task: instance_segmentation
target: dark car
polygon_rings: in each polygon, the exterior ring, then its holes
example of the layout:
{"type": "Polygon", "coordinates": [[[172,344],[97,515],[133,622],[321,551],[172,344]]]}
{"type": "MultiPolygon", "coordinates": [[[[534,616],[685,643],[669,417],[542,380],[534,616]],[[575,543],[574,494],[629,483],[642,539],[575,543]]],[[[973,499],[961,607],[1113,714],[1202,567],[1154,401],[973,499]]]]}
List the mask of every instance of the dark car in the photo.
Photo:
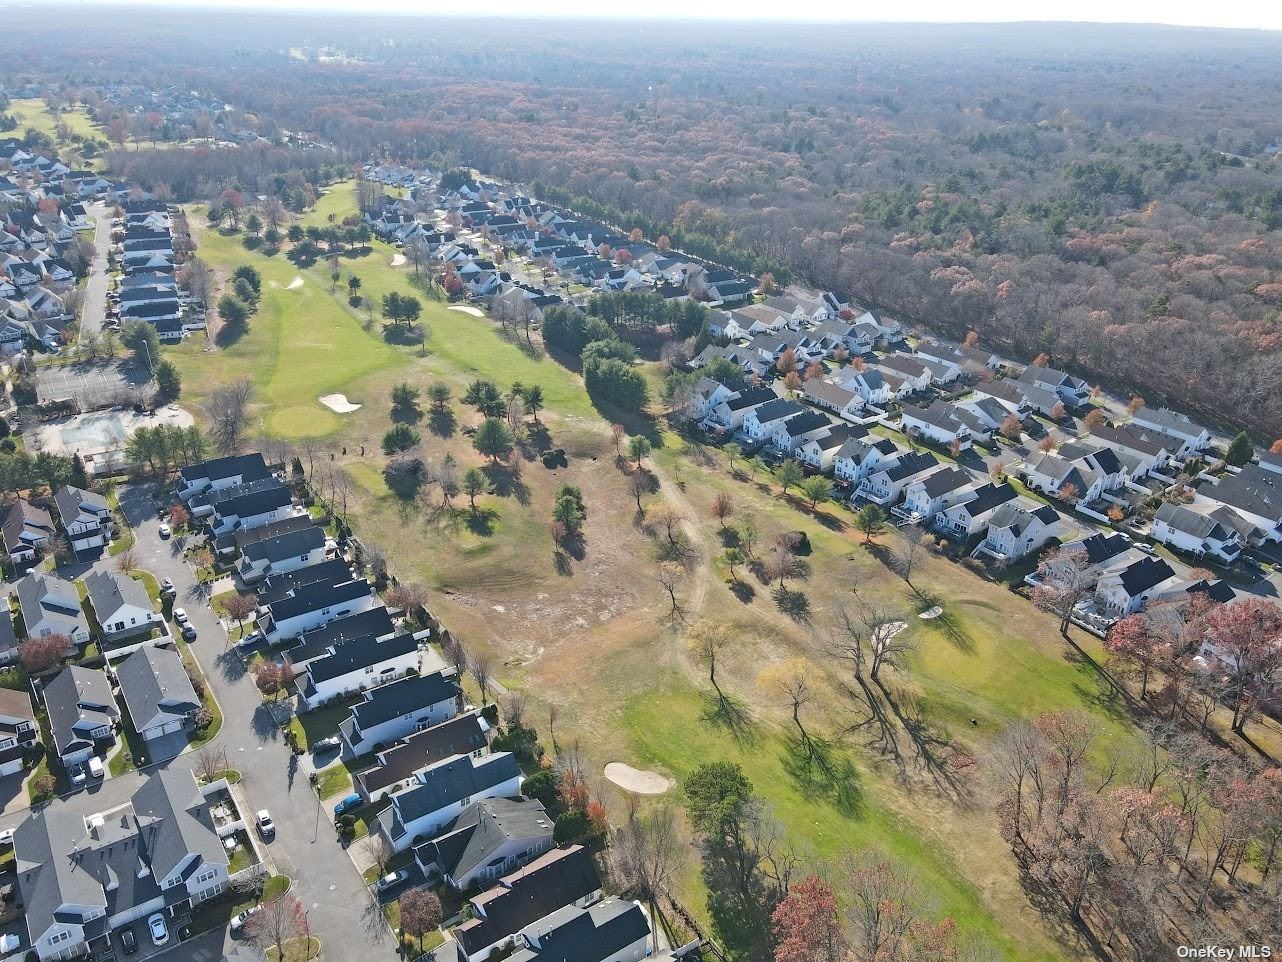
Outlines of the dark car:
{"type": "Polygon", "coordinates": [[[120,944],[122,949],[125,954],[133,954],[137,949],[137,941],[132,928],[124,928],[118,931],[120,944]]]}

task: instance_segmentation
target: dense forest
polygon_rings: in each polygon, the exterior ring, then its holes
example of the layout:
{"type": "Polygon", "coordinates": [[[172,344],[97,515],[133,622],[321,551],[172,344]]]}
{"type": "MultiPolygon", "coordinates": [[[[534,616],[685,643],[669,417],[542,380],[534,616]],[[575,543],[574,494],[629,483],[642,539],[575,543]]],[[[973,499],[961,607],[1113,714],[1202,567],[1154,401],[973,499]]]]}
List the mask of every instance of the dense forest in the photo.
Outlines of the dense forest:
{"type": "MultiPolygon", "coordinates": [[[[795,276],[955,337],[976,329],[983,344],[1026,358],[1047,351],[1056,365],[1155,402],[1175,403],[1216,422],[1240,422],[1271,441],[1282,421],[1282,172],[1282,79],[1276,70],[1282,37],[1263,33],[1088,25],[760,27],[725,25],[474,23],[462,20],[289,20],[247,16],[207,24],[186,13],[184,23],[58,21],[59,32],[85,30],[71,46],[21,42],[51,28],[47,19],[1,38],[6,88],[53,86],[72,98],[87,90],[111,112],[110,84],[151,82],[208,90],[236,107],[243,124],[310,132],[347,160],[374,152],[399,160],[466,164],[522,182],[616,223],[688,238],[691,247],[743,252],[735,267],[780,264],[795,276]],[[342,57],[323,61],[311,54],[324,46],[342,57]],[[134,43],[134,30],[169,43],[134,43]]],[[[227,159],[225,187],[259,181],[227,159]]],[[[262,162],[278,171],[287,156],[262,151],[262,162]]],[[[125,148],[114,157],[126,171],[140,167],[125,148]]],[[[195,180],[173,171],[188,193],[195,180]]]]}

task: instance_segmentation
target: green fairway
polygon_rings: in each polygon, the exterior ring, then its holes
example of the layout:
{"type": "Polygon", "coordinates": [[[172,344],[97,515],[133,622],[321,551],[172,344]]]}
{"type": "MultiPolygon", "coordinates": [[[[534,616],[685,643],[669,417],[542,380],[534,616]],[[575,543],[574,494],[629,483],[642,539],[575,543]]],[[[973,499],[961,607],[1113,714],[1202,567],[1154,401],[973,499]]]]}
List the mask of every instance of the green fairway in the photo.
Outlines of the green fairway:
{"type": "Polygon", "coordinates": [[[78,133],[85,137],[105,138],[103,130],[92,122],[83,107],[66,111],[60,115],[55,115],[49,112],[43,100],[39,98],[11,100],[9,111],[18,121],[18,134],[29,128],[38,131],[57,141],[56,127],[60,123],[64,123],[74,133],[78,133]]]}

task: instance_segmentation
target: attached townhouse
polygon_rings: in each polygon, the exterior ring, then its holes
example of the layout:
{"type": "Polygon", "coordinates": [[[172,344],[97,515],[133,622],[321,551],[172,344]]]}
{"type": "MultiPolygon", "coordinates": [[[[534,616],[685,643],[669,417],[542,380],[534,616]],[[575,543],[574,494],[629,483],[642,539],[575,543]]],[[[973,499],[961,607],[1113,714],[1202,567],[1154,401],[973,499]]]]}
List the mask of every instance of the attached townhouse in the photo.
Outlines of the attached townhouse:
{"type": "Polygon", "coordinates": [[[288,596],[265,606],[257,621],[269,644],[277,645],[340,618],[368,610],[378,605],[377,597],[371,585],[361,578],[337,583],[323,581],[304,585],[290,592],[288,596]]]}
{"type": "Polygon", "coordinates": [[[226,488],[269,477],[271,473],[260,453],[222,457],[180,469],[177,493],[184,502],[189,502],[196,494],[211,489],[226,488]]]}
{"type": "Polygon", "coordinates": [[[721,431],[737,431],[742,427],[744,418],[752,411],[769,402],[778,400],[778,395],[768,386],[742,388],[734,391],[730,397],[717,401],[709,406],[708,413],[704,415],[702,422],[706,427],[721,431]]]}
{"type": "Polygon", "coordinates": [[[1170,589],[1181,581],[1167,562],[1159,558],[1144,557],[1119,570],[1110,571],[1101,575],[1096,585],[1095,598],[1096,606],[1108,616],[1120,618],[1140,610],[1154,597],[1170,589]]]}
{"type": "Polygon", "coordinates": [[[810,438],[794,449],[793,456],[800,463],[823,474],[832,474],[835,459],[848,441],[867,437],[869,433],[867,429],[859,425],[845,424],[832,425],[816,437],[810,438]]]}
{"type": "Polygon", "coordinates": [[[549,851],[517,871],[499,879],[496,885],[468,899],[471,917],[451,931],[460,954],[459,962],[485,962],[495,953],[510,950],[520,931],[568,905],[585,908],[601,900],[602,884],[590,852],[581,845],[549,851]]]}
{"type": "Polygon", "coordinates": [[[780,423],[807,412],[805,408],[791,400],[776,397],[754,408],[743,416],[741,430],[745,437],[751,441],[767,441],[774,433],[780,423]]]}
{"type": "Polygon", "coordinates": [[[940,462],[932,455],[924,452],[906,452],[889,462],[874,468],[860,484],[855,493],[857,497],[888,507],[897,503],[908,485],[937,468],[940,462]]]}
{"type": "Polygon", "coordinates": [[[1124,424],[1116,426],[1099,425],[1092,429],[1089,436],[1089,441],[1112,449],[1123,458],[1132,479],[1137,481],[1149,475],[1166,470],[1180,444],[1177,440],[1150,429],[1138,427],[1133,424],[1124,424]]]}
{"type": "Polygon", "coordinates": [[[913,394],[924,390],[932,384],[932,371],[922,359],[906,354],[893,354],[883,357],[878,363],[879,369],[897,374],[903,381],[905,388],[904,394],[913,394]]]}
{"type": "Polygon", "coordinates": [[[439,834],[470,804],[489,798],[514,798],[519,796],[521,773],[514,756],[508,751],[475,758],[469,754],[450,758],[428,768],[416,776],[414,785],[392,795],[389,806],[377,814],[376,828],[389,842],[394,852],[402,852],[439,834]]]}
{"type": "Polygon", "coordinates": [[[229,863],[214,824],[210,799],[187,769],[155,769],[131,795],[107,809],[99,795],[81,794],[34,811],[14,830],[16,880],[24,905],[28,942],[41,962],[113,953],[119,940],[116,930],[158,912],[163,913],[175,942],[178,917],[227,890],[229,863]]]}
{"type": "Polygon", "coordinates": [[[457,755],[470,755],[476,759],[488,754],[491,729],[479,710],[473,709],[426,728],[410,733],[386,747],[374,749],[374,761],[353,773],[353,781],[357,792],[368,802],[374,802],[411,785],[418,774],[435,764],[457,755]]]}
{"type": "Polygon", "coordinates": [[[1030,365],[1019,375],[1018,380],[1038,387],[1054,394],[1065,406],[1072,408],[1085,404],[1090,396],[1091,390],[1088,384],[1081,379],[1053,368],[1030,365]]]}
{"type": "Polygon", "coordinates": [[[810,441],[827,434],[831,431],[833,424],[826,415],[814,410],[803,410],[800,414],[776,421],[768,436],[768,442],[772,449],[784,456],[791,456],[801,446],[810,441]]]}
{"type": "Polygon", "coordinates": [[[362,701],[352,706],[348,716],[338,727],[347,755],[355,757],[392,744],[413,734],[433,727],[454,717],[462,708],[462,689],[452,668],[404,678],[379,686],[365,689],[362,701]]]}
{"type": "Polygon", "coordinates": [[[943,466],[911,482],[904,488],[904,503],[894,512],[906,518],[930,523],[938,513],[960,500],[973,495],[974,476],[966,470],[950,466],[943,466]]]}
{"type": "Polygon", "coordinates": [[[968,450],[972,444],[972,434],[969,427],[955,415],[950,404],[943,401],[937,401],[927,408],[906,406],[902,409],[899,427],[905,434],[922,437],[935,444],[945,447],[955,447],[959,450],[968,450]]]}
{"type": "Polygon", "coordinates": [[[1241,554],[1243,542],[1237,526],[1230,522],[1231,517],[1241,521],[1230,508],[1223,506],[1212,508],[1208,505],[1198,505],[1202,510],[1172,502],[1163,502],[1155,515],[1151,530],[1154,539],[1175,549],[1198,558],[1209,557],[1223,564],[1233,564],[1241,554]]]}
{"type": "Polygon", "coordinates": [[[110,504],[103,495],[70,485],[64,485],[53,498],[64,531],[73,551],[77,552],[107,545],[110,539],[112,522],[110,504]]]}
{"type": "Polygon", "coordinates": [[[1247,464],[1237,474],[1223,478],[1213,485],[1203,485],[1196,490],[1194,500],[1199,505],[1223,505],[1230,508],[1253,528],[1246,540],[1253,545],[1282,541],[1282,475],[1257,464],[1247,464]]]}
{"type": "Polygon", "coordinates": [[[15,565],[25,565],[35,561],[44,551],[57,533],[48,511],[33,505],[25,499],[19,498],[8,507],[0,527],[9,561],[15,565]]]}
{"type": "Polygon", "coordinates": [[[986,531],[993,516],[1001,507],[1016,500],[1019,495],[1009,483],[986,482],[981,484],[972,485],[969,495],[961,498],[952,505],[942,509],[934,517],[934,527],[954,539],[966,541],[986,531]]]}
{"type": "Polygon", "coordinates": [[[238,530],[250,529],[263,526],[300,512],[294,505],[292,493],[288,487],[280,483],[261,489],[215,502],[210,527],[215,537],[221,537],[238,530]]]}
{"type": "Polygon", "coordinates": [[[0,778],[16,774],[23,770],[25,757],[34,750],[38,742],[39,730],[36,712],[26,690],[0,689],[0,778]]]}
{"type": "Polygon", "coordinates": [[[831,411],[843,419],[856,420],[861,417],[865,404],[861,395],[856,391],[828,379],[817,377],[813,377],[805,381],[801,395],[805,401],[818,407],[831,411]]]}
{"type": "Polygon", "coordinates": [[[498,797],[476,802],[464,809],[456,819],[434,839],[413,847],[414,859],[426,879],[439,878],[457,893],[476,885],[486,884],[532,861],[553,847],[553,820],[538,800],[524,798],[514,799],[498,797]]]}
{"type": "Polygon", "coordinates": [[[1131,423],[1136,426],[1163,434],[1177,441],[1180,447],[1173,454],[1181,460],[1208,450],[1212,440],[1209,430],[1196,423],[1184,414],[1163,408],[1141,406],[1131,415],[1131,423]]]}
{"type": "Polygon", "coordinates": [[[891,439],[869,435],[865,438],[856,438],[846,441],[833,458],[833,474],[837,482],[849,486],[856,487],[871,474],[903,453],[891,439]]]}
{"type": "Polygon", "coordinates": [[[1021,497],[1002,503],[990,516],[985,537],[975,552],[986,554],[1002,563],[1015,563],[1041,550],[1052,538],[1060,538],[1064,530],[1062,518],[1052,506],[1021,497]]]}
{"type": "Polygon", "coordinates": [[[237,564],[237,573],[243,583],[251,584],[273,574],[293,571],[324,561],[327,550],[327,540],[325,530],[316,525],[312,525],[254,543],[245,547],[237,564]]]}
{"type": "MultiPolygon", "coordinates": [[[[518,949],[509,956],[509,962],[561,962],[572,959],[576,962],[636,962],[651,955],[649,922],[640,904],[636,902],[607,898],[588,907],[568,906],[523,929],[519,936],[518,949]]],[[[659,962],[673,958],[673,953],[660,953],[653,956],[659,962]]]]}
{"type": "Polygon", "coordinates": [[[361,638],[339,644],[326,654],[309,662],[296,683],[306,708],[313,710],[337,698],[391,682],[419,669],[420,657],[417,638],[410,632],[387,639],[361,638]]]}

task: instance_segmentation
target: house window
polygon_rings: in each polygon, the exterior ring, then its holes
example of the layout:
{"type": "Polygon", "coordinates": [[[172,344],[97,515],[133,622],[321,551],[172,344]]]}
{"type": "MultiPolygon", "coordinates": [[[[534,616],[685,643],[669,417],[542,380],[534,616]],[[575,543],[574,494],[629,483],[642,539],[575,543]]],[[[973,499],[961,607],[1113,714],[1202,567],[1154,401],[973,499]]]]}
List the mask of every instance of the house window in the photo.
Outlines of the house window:
{"type": "Polygon", "coordinates": [[[50,937],[49,942],[52,946],[68,940],[71,938],[71,932],[67,931],[62,931],[50,937]]]}

